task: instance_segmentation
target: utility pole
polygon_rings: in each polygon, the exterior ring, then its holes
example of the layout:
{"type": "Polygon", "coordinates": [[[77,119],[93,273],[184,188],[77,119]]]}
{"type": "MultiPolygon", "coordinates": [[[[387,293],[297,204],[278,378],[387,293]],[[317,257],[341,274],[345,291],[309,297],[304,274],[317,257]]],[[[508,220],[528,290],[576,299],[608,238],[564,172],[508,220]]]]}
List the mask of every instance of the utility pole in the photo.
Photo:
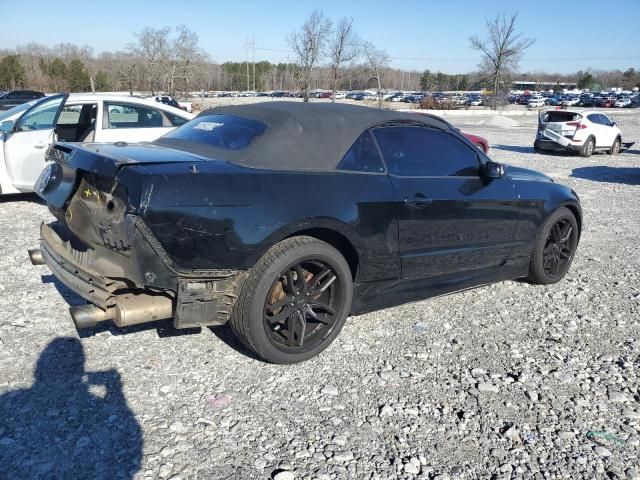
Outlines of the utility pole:
{"type": "Polygon", "coordinates": [[[246,67],[247,85],[246,90],[249,91],[250,89],[250,81],[249,60],[249,39],[247,36],[246,41],[246,67]]]}
{"type": "Polygon", "coordinates": [[[255,64],[255,51],[256,47],[255,40],[255,36],[254,38],[253,36],[251,45],[252,49],[252,65],[253,85],[253,90],[255,93],[256,89],[256,85],[255,64]]]}

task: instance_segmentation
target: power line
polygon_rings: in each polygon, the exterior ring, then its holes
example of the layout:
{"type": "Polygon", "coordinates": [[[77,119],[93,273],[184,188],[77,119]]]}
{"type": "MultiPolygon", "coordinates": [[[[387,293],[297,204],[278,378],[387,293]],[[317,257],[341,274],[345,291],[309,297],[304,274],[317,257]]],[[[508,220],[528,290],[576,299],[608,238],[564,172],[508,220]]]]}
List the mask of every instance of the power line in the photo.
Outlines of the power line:
{"type": "MultiPolygon", "coordinates": [[[[534,58],[525,58],[520,61],[524,62],[553,61],[588,61],[611,60],[635,60],[640,59],[640,56],[636,55],[629,55],[627,56],[612,56],[590,57],[556,57],[534,58]]],[[[415,57],[391,56],[388,58],[395,60],[408,60],[431,61],[477,61],[479,57],[415,57]]],[[[259,47],[261,48],[255,47],[255,50],[280,52],[287,53],[295,53],[291,50],[259,47]]]]}

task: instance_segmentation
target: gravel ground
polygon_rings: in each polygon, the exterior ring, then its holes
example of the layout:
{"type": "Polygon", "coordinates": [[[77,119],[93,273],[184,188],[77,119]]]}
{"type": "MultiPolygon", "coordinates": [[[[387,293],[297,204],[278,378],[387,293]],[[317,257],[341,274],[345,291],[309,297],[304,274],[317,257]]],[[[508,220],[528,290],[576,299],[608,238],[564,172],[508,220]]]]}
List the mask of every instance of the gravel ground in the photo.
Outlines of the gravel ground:
{"type": "MultiPolygon", "coordinates": [[[[256,360],[234,340],[228,328],[184,332],[174,331],[168,322],[124,330],[104,326],[79,339],[66,309],[80,300],[55,282],[46,267],[29,266],[25,250],[37,245],[39,222],[51,219],[45,207],[29,196],[0,200],[1,249],[0,276],[0,477],[63,479],[105,478],[170,479],[324,479],[625,478],[640,479],[640,339],[640,284],[638,250],[640,191],[640,146],[616,157],[600,154],[587,158],[532,153],[535,118],[516,118],[520,126],[508,129],[482,127],[475,118],[458,123],[466,131],[487,137],[496,161],[538,169],[577,190],[583,202],[585,226],[577,257],[565,281],[547,287],[512,281],[351,318],[335,343],[320,356],[298,366],[275,366],[256,360]]],[[[640,111],[614,114],[628,140],[640,139],[640,111]]]]}

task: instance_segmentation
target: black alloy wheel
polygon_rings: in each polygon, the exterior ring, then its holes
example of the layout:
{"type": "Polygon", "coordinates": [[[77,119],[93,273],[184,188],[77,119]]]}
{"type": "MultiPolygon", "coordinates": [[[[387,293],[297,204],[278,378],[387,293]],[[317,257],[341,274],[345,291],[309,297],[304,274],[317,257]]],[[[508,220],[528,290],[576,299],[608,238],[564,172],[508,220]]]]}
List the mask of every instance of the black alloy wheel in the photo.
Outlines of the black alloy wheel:
{"type": "Polygon", "coordinates": [[[560,207],[549,216],[540,230],[535,242],[531,257],[528,277],[530,281],[540,284],[551,284],[560,281],[566,274],[574,258],[579,239],[580,233],[576,217],[573,212],[566,207],[560,207]]]}
{"type": "Polygon", "coordinates": [[[328,243],[309,236],[296,236],[285,239],[271,247],[247,273],[230,320],[231,329],[241,341],[261,358],[272,363],[289,364],[305,361],[317,355],[330,345],[340,332],[350,312],[353,293],[353,272],[341,252],[328,243]]]}
{"type": "Polygon", "coordinates": [[[550,230],[545,243],[543,261],[544,269],[549,277],[555,277],[561,272],[566,271],[573,256],[573,246],[572,237],[576,233],[570,221],[565,218],[557,221],[550,230]]]}
{"type": "Polygon", "coordinates": [[[264,311],[264,325],[270,342],[278,349],[292,353],[303,353],[319,346],[331,333],[338,319],[337,311],[341,303],[340,297],[342,290],[339,278],[330,265],[322,261],[310,259],[295,263],[287,267],[273,283],[265,302],[264,311]]]}

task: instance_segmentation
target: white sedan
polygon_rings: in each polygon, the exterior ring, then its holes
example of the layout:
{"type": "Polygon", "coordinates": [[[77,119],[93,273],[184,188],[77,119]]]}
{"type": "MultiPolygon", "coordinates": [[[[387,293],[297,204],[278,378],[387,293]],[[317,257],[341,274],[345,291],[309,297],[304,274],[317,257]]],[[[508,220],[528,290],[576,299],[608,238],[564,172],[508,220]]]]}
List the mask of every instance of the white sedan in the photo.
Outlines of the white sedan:
{"type": "Polygon", "coordinates": [[[537,107],[541,107],[545,106],[545,102],[544,98],[540,96],[541,97],[535,97],[531,98],[528,102],[528,106],[532,108],[537,107]]]}
{"type": "Polygon", "coordinates": [[[48,146],[57,140],[69,142],[99,142],[110,143],[119,141],[132,142],[152,141],[192,119],[194,115],[170,106],[136,97],[90,94],[61,94],[42,98],[16,107],[0,114],[0,195],[33,191],[34,185],[45,164],[45,153],[48,146]]]}
{"type": "Polygon", "coordinates": [[[631,102],[630,98],[625,97],[620,99],[619,99],[614,103],[614,107],[619,108],[625,108],[630,106],[632,102],[631,102]]]}

